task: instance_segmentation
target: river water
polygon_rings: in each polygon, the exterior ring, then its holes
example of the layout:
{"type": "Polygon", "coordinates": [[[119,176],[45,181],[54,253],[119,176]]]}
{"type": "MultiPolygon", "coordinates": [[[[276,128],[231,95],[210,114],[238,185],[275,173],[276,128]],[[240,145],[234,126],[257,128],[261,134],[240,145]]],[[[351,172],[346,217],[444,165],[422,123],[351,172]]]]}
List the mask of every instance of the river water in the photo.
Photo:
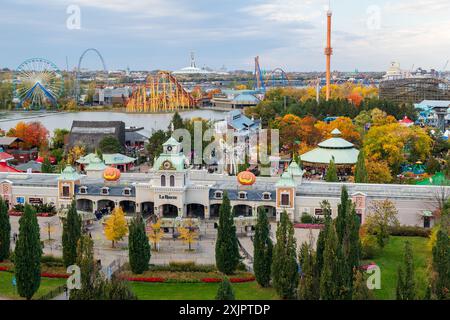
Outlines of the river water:
{"type": "MultiPolygon", "coordinates": [[[[124,121],[126,127],[134,126],[135,127],[144,127],[143,134],[150,136],[152,131],[162,129],[167,130],[173,115],[172,113],[150,114],[141,114],[117,112],[100,111],[78,112],[62,112],[58,113],[52,112],[9,112],[0,112],[0,129],[7,131],[14,126],[20,121],[28,122],[39,121],[52,133],[55,128],[63,128],[70,129],[74,120],[87,121],[124,121]]],[[[193,110],[189,111],[180,112],[181,118],[186,119],[199,117],[204,119],[215,120],[221,120],[225,118],[225,112],[210,110],[193,110]]]]}

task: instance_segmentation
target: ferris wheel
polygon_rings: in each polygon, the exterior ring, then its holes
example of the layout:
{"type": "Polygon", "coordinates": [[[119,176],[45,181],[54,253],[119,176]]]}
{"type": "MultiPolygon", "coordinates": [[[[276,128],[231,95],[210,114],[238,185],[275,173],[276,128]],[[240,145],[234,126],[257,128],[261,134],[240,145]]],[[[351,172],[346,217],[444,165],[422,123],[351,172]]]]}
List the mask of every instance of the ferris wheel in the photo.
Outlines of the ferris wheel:
{"type": "Polygon", "coordinates": [[[17,105],[19,107],[27,109],[39,109],[51,105],[56,106],[57,100],[62,93],[64,86],[63,76],[55,64],[45,59],[39,58],[33,58],[25,61],[18,67],[14,74],[14,78],[13,82],[14,86],[14,98],[17,105]]]}

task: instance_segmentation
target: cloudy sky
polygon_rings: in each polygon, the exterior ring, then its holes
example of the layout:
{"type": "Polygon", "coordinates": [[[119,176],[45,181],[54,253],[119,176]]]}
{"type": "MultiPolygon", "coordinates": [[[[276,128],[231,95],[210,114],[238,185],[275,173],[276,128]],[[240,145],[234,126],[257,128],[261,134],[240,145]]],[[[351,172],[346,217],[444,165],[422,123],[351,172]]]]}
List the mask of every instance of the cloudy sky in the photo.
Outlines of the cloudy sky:
{"type": "MultiPolygon", "coordinates": [[[[225,66],[230,70],[239,69],[252,70],[253,58],[259,54],[262,69],[280,67],[288,71],[311,71],[324,70],[325,16],[328,0],[39,0],[1,0],[0,13],[0,66],[15,68],[24,60],[31,57],[44,57],[54,62],[62,69],[66,69],[66,55],[71,69],[77,64],[79,57],[84,50],[91,47],[97,48],[104,56],[108,69],[164,69],[173,70],[189,65],[189,51],[196,52],[197,65],[218,68],[225,66]],[[79,8],[80,20],[76,14],[79,8]]],[[[332,0],[333,18],[333,40],[334,54],[332,62],[333,69],[351,71],[355,69],[369,71],[385,70],[391,61],[398,61],[404,69],[410,69],[413,64],[417,67],[441,69],[450,57],[450,0],[332,0]]],[[[100,70],[100,62],[90,53],[83,62],[83,67],[100,70]]]]}

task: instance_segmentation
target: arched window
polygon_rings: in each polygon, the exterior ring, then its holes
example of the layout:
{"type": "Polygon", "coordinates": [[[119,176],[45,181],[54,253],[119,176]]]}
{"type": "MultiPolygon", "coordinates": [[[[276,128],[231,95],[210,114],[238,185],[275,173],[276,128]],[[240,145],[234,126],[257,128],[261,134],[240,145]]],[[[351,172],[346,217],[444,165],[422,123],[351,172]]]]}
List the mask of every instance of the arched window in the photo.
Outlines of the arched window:
{"type": "Polygon", "coordinates": [[[175,186],[175,178],[172,174],[170,177],[170,186],[173,187],[175,186]]]}
{"type": "Polygon", "coordinates": [[[161,186],[166,186],[166,177],[167,176],[163,175],[161,177],[161,186]]]}

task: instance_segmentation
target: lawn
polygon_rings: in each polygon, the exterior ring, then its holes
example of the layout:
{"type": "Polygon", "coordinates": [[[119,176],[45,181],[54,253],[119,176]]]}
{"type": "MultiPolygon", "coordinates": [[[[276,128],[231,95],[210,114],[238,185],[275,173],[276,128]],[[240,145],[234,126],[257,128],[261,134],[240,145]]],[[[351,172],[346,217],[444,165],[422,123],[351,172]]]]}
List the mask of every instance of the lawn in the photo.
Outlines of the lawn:
{"type": "MultiPolygon", "coordinates": [[[[12,285],[13,273],[7,272],[0,272],[0,297],[15,299],[24,299],[18,296],[16,289],[12,285]]],[[[53,289],[57,287],[66,283],[66,279],[41,278],[41,282],[40,287],[32,299],[37,299],[42,296],[46,294],[53,289]]]]}
{"type": "Polygon", "coordinates": [[[388,245],[384,248],[381,254],[373,260],[381,269],[381,290],[375,290],[375,295],[376,299],[396,299],[396,290],[398,266],[403,262],[404,248],[405,241],[409,241],[412,245],[415,271],[415,275],[418,297],[419,299],[425,295],[427,284],[427,268],[429,259],[431,259],[431,252],[427,245],[428,238],[416,237],[402,237],[392,236],[389,241],[388,245]]]}
{"type": "MultiPolygon", "coordinates": [[[[137,296],[139,300],[214,300],[219,284],[217,283],[153,283],[131,282],[130,285],[137,296]]],[[[277,299],[277,296],[273,288],[262,288],[255,282],[239,283],[232,284],[235,294],[236,299],[243,300],[270,300],[277,299]]]]}

